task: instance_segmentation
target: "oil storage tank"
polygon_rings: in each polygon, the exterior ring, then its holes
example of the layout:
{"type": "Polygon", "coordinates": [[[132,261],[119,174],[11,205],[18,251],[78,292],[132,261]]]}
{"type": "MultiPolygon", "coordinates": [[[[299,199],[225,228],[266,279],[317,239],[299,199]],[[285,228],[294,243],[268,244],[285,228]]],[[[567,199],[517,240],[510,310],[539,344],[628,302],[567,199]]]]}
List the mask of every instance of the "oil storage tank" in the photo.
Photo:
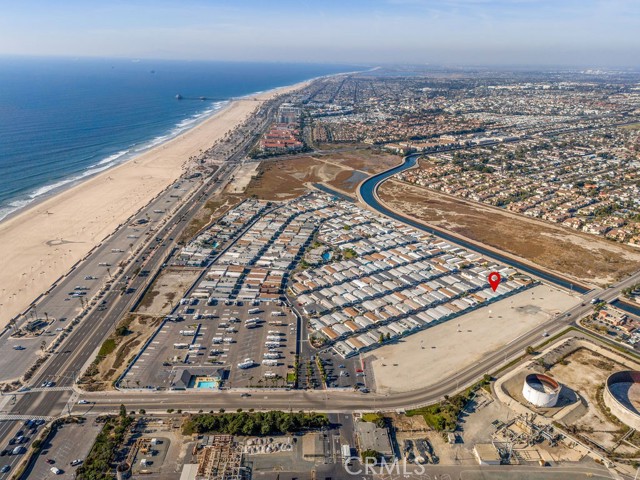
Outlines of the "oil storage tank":
{"type": "Polygon", "coordinates": [[[610,375],[606,382],[603,397],[604,403],[617,418],[630,427],[640,431],[640,371],[626,370],[616,372],[610,375]]]}
{"type": "Polygon", "coordinates": [[[526,401],[535,406],[543,408],[553,407],[557,404],[561,388],[560,384],[548,375],[535,373],[525,376],[522,393],[526,401]]]}

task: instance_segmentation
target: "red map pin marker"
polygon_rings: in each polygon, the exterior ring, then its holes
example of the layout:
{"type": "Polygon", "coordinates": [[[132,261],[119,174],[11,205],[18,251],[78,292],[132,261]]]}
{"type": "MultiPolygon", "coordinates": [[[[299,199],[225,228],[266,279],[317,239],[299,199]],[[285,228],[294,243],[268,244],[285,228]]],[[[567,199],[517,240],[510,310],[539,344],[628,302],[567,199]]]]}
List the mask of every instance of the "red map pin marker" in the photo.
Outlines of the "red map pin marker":
{"type": "Polygon", "coordinates": [[[501,277],[500,273],[496,272],[491,272],[488,277],[488,280],[491,287],[494,292],[495,292],[499,285],[501,281],[501,277]]]}

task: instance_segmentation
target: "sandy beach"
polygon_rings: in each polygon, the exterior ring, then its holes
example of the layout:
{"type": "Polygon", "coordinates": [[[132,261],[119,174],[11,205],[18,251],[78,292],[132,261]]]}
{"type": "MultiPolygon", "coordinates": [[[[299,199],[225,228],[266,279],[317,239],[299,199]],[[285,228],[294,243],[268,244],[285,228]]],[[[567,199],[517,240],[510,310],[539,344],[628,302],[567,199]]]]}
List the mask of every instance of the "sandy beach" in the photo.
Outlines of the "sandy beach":
{"type": "Polygon", "coordinates": [[[309,82],[301,83],[233,101],[226,107],[187,132],[120,165],[105,171],[24,210],[0,223],[0,256],[3,260],[3,267],[0,271],[0,328],[4,327],[11,318],[25,310],[38,295],[45,291],[96,245],[181,175],[190,157],[198,155],[253,113],[262,103],[275,95],[300,88],[309,82]]]}

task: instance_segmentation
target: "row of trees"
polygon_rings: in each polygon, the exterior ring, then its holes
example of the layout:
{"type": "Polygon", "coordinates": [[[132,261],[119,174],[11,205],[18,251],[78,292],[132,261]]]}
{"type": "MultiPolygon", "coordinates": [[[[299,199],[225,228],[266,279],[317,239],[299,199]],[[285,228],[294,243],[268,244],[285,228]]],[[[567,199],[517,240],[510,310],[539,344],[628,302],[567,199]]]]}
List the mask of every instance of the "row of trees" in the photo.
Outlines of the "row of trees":
{"type": "Polygon", "coordinates": [[[119,415],[108,420],[99,434],[89,454],[77,472],[77,479],[82,480],[109,480],[113,479],[111,464],[115,457],[117,450],[122,443],[127,429],[133,421],[132,417],[128,416],[125,406],[121,404],[119,415]]]}
{"type": "Polygon", "coordinates": [[[292,413],[277,411],[246,413],[202,414],[194,415],[183,424],[183,434],[188,435],[195,433],[216,433],[240,435],[276,435],[320,428],[329,425],[328,417],[323,414],[298,412],[292,413]]]}

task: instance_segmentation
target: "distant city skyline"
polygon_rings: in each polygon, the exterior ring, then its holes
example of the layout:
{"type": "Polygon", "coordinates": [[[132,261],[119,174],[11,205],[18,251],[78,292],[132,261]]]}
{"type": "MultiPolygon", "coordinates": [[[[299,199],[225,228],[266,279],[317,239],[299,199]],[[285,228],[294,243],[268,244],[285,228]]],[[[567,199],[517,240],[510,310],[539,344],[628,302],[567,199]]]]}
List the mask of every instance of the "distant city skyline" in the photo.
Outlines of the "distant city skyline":
{"type": "Polygon", "coordinates": [[[391,63],[470,65],[554,65],[604,67],[611,66],[639,67],[640,35],[640,2],[635,0],[421,0],[284,1],[268,2],[250,0],[234,3],[215,0],[187,0],[181,3],[162,0],[119,0],[97,4],[76,0],[49,2],[42,0],[25,0],[18,2],[0,1],[0,55],[52,55],[204,60],[325,62],[376,64],[391,63]]]}

